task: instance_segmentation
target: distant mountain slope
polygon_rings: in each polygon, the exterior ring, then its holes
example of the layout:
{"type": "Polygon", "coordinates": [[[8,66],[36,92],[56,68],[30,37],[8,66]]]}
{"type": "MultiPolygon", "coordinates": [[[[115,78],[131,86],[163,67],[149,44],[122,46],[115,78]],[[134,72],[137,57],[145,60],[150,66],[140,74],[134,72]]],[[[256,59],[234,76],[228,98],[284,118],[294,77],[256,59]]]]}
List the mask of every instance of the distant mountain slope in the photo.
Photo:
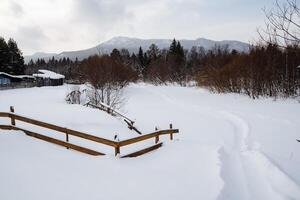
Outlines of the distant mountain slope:
{"type": "Polygon", "coordinates": [[[34,53],[33,55],[28,56],[24,56],[25,63],[28,63],[31,59],[33,60],[37,60],[39,58],[48,59],[52,57],[58,55],[55,53],[50,53],[36,52],[38,53],[34,53]]]}
{"type": "MultiPolygon", "coordinates": [[[[94,47],[88,49],[75,51],[65,51],[58,54],[37,53],[30,56],[25,56],[25,62],[27,62],[31,59],[35,60],[38,58],[43,58],[47,59],[53,56],[58,59],[64,57],[68,57],[73,60],[77,59],[81,60],[95,54],[102,53],[109,53],[115,48],[119,49],[124,48],[128,49],[131,52],[137,52],[140,45],[146,51],[151,44],[155,44],[161,49],[170,47],[171,39],[142,39],[126,37],[115,37],[94,47]]],[[[217,41],[210,40],[203,38],[199,38],[195,40],[180,40],[180,44],[181,43],[185,49],[190,49],[194,46],[203,47],[206,49],[210,49],[217,45],[228,45],[229,50],[235,49],[241,52],[248,51],[249,47],[249,44],[238,41],[231,40],[217,41]]]]}

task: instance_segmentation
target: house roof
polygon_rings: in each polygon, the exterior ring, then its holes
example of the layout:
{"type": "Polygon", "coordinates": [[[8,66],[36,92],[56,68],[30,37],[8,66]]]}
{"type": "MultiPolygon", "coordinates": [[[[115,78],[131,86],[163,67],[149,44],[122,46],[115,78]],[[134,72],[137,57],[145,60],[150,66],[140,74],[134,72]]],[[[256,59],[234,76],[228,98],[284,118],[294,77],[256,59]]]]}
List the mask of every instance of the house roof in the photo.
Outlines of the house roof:
{"type": "Polygon", "coordinates": [[[39,73],[35,74],[32,75],[35,77],[43,78],[58,79],[63,79],[66,77],[63,75],[59,74],[52,71],[46,70],[38,70],[39,73]]]}
{"type": "Polygon", "coordinates": [[[28,75],[12,75],[4,72],[0,72],[0,75],[4,75],[12,78],[22,79],[25,78],[30,78],[34,79],[35,77],[28,75]]]}

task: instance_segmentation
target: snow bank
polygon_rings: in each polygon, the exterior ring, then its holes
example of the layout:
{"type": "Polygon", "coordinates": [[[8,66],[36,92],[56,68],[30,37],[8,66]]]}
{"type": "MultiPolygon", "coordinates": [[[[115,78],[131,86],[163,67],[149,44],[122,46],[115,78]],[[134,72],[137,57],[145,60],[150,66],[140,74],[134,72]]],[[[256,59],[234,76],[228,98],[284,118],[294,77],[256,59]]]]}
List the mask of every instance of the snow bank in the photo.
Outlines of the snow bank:
{"type": "MultiPolygon", "coordinates": [[[[167,128],[171,122],[174,128],[179,128],[180,133],[174,136],[175,140],[170,142],[167,136],[159,138],[165,143],[162,148],[141,157],[129,159],[120,159],[113,156],[113,150],[100,145],[88,143],[70,136],[70,141],[106,153],[105,157],[94,157],[86,155],[25,136],[21,131],[0,131],[0,199],[28,199],[32,200],[73,199],[111,199],[152,199],[162,200],[169,199],[203,199],[211,200],[236,199],[240,200],[291,199],[300,199],[300,144],[295,140],[300,138],[299,125],[300,107],[298,102],[291,100],[277,100],[267,99],[253,100],[241,95],[227,94],[212,94],[203,89],[172,86],[154,86],[146,84],[131,84],[125,91],[127,103],[124,109],[126,114],[134,118],[141,131],[145,133],[153,132],[156,125],[162,129],[167,128]]],[[[0,111],[8,111],[10,105],[15,106],[16,113],[110,139],[117,133],[121,140],[138,135],[131,131],[119,120],[99,110],[65,103],[64,99],[69,85],[64,86],[8,90],[0,92],[0,111]]],[[[48,135],[63,139],[65,136],[58,133],[21,123],[17,121],[18,125],[48,135]]],[[[136,146],[121,148],[121,155],[154,144],[152,139],[136,146]]],[[[9,123],[9,120],[0,119],[0,123],[9,123]]]]}

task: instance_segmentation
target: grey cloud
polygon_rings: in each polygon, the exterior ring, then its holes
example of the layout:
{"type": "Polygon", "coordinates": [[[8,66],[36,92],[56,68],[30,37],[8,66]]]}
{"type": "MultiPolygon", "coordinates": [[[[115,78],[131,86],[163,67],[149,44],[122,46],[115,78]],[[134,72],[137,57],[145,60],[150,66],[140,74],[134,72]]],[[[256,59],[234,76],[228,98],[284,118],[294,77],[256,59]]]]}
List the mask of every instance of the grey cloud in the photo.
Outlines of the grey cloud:
{"type": "Polygon", "coordinates": [[[261,8],[269,2],[269,0],[254,1],[248,0],[213,0],[209,1],[205,0],[65,0],[42,0],[4,0],[5,3],[3,7],[0,6],[0,26],[1,32],[5,35],[14,37],[20,44],[27,53],[35,51],[52,51],[73,50],[90,47],[98,44],[115,36],[128,36],[144,38],[181,38],[194,39],[198,37],[206,37],[210,39],[229,39],[246,40],[253,35],[250,30],[261,22],[260,16],[261,8]],[[47,11],[46,13],[34,9],[36,4],[47,11]],[[8,20],[12,21],[14,24],[4,24],[8,20]],[[31,25],[35,24],[39,26],[31,25]]]}
{"type": "Polygon", "coordinates": [[[20,46],[25,49],[30,50],[32,50],[41,49],[42,45],[45,45],[48,38],[44,33],[40,27],[36,26],[20,26],[17,30],[15,34],[15,37],[17,41],[20,41],[20,46]]]}
{"type": "Polygon", "coordinates": [[[14,1],[13,0],[10,4],[10,8],[12,11],[15,17],[20,17],[24,15],[24,11],[22,6],[14,1]]]}
{"type": "Polygon", "coordinates": [[[105,0],[88,0],[90,1],[82,0],[75,0],[74,2],[73,15],[74,13],[73,19],[74,21],[83,22],[87,24],[92,24],[96,26],[98,25],[105,26],[113,25],[114,23],[122,21],[126,18],[130,16],[130,14],[126,12],[126,4],[122,3],[122,1],[112,0],[109,1],[105,0]]]}

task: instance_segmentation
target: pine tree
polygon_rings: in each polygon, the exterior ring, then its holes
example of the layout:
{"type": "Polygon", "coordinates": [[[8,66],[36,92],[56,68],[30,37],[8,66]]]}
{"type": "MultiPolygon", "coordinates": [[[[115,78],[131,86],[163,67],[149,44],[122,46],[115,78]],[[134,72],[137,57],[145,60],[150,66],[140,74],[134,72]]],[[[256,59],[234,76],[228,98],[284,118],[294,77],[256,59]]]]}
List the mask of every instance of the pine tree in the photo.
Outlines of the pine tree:
{"type": "Polygon", "coordinates": [[[183,48],[178,40],[176,47],[176,54],[177,62],[181,64],[184,62],[184,52],[183,48]]]}
{"type": "Polygon", "coordinates": [[[118,49],[114,48],[111,53],[110,56],[116,61],[121,62],[122,59],[120,51],[118,49]]]}
{"type": "Polygon", "coordinates": [[[65,57],[63,57],[62,64],[63,66],[67,64],[67,61],[65,57]]]}
{"type": "Polygon", "coordinates": [[[174,38],[170,46],[169,51],[170,54],[176,55],[177,46],[177,42],[176,42],[175,38],[174,38]]]}
{"type": "Polygon", "coordinates": [[[148,57],[149,61],[150,62],[151,62],[157,59],[159,55],[159,48],[156,46],[158,45],[152,44],[149,46],[149,50],[147,52],[148,57]]]}
{"type": "Polygon", "coordinates": [[[76,66],[77,66],[79,62],[77,56],[74,63],[75,65],[76,66]]]}
{"type": "Polygon", "coordinates": [[[2,37],[0,37],[0,72],[8,72],[9,58],[9,50],[6,42],[4,38],[2,37]]]}
{"type": "Polygon", "coordinates": [[[144,55],[142,47],[139,47],[138,58],[139,61],[141,66],[144,66],[145,64],[144,59],[144,55]]]}
{"type": "Polygon", "coordinates": [[[178,43],[174,38],[172,42],[173,43],[171,43],[167,57],[167,62],[169,66],[170,72],[170,79],[171,81],[175,81],[180,83],[183,81],[186,70],[185,65],[185,57],[183,48],[178,40],[178,43]]]}
{"type": "Polygon", "coordinates": [[[54,66],[55,64],[55,59],[53,55],[52,57],[49,61],[48,64],[49,62],[49,64],[54,66]]]}
{"type": "Polygon", "coordinates": [[[184,56],[184,52],[183,48],[178,40],[176,47],[176,52],[179,56],[183,57],[184,56]]]}
{"type": "Polygon", "coordinates": [[[34,66],[35,64],[33,60],[34,59],[30,59],[30,60],[27,65],[30,66],[34,66]]]}
{"type": "Polygon", "coordinates": [[[7,44],[9,52],[9,65],[10,73],[17,75],[24,74],[25,70],[24,63],[24,59],[22,55],[22,53],[18,47],[16,42],[11,38],[10,37],[7,44]]]}

